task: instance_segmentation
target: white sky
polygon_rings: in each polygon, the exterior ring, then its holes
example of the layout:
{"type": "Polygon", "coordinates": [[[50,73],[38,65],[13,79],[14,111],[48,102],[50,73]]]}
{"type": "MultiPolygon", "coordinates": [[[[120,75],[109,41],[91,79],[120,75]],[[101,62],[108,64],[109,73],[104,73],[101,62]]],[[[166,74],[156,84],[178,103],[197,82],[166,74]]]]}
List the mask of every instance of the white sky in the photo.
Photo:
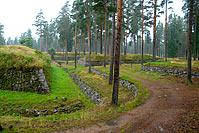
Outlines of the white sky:
{"type": "MultiPolygon", "coordinates": [[[[35,33],[35,27],[31,25],[34,24],[37,15],[40,9],[42,9],[44,13],[44,17],[49,21],[53,18],[57,17],[58,14],[61,8],[65,3],[68,0],[0,0],[0,23],[4,25],[4,35],[5,39],[9,39],[7,38],[10,37],[13,39],[17,36],[18,37],[20,37],[21,33],[27,32],[26,31],[30,28],[32,31],[33,37],[38,35],[34,35],[35,33]]],[[[179,16],[184,16],[181,10],[182,4],[183,6],[182,0],[174,0],[174,4],[172,4],[172,8],[173,6],[174,8],[175,13],[181,15],[179,16]]],[[[69,1],[72,6],[73,1],[74,0],[69,0],[69,1]]],[[[165,21],[162,17],[162,21],[165,21]]]]}

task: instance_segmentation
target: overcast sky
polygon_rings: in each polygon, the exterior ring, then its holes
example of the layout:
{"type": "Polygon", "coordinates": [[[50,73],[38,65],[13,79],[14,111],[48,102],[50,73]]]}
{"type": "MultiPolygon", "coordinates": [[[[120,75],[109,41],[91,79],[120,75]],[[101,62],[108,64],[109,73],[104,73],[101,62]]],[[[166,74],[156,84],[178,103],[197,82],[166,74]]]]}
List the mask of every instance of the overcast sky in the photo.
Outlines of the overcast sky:
{"type": "MultiPolygon", "coordinates": [[[[33,36],[37,36],[38,35],[34,35],[35,33],[35,29],[32,25],[35,21],[37,15],[40,9],[42,9],[44,13],[44,17],[49,21],[53,18],[57,17],[58,14],[61,8],[65,3],[68,0],[0,0],[0,23],[4,25],[4,35],[6,39],[10,36],[13,40],[16,36],[20,38],[21,33],[22,33],[26,32],[29,28],[33,30],[33,36]]],[[[174,4],[173,5],[175,13],[181,15],[179,16],[183,16],[183,14],[181,10],[182,4],[183,6],[182,0],[174,0],[174,4]]],[[[72,5],[73,0],[69,0],[71,5],[72,5]]]]}

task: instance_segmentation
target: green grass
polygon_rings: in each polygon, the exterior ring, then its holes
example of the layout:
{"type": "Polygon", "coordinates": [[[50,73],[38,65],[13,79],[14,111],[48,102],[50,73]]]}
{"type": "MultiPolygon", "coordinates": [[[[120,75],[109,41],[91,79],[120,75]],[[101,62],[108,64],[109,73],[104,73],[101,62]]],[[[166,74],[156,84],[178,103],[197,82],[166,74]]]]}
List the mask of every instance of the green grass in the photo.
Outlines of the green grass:
{"type": "Polygon", "coordinates": [[[43,95],[31,93],[25,93],[6,91],[1,90],[0,93],[0,100],[1,104],[0,109],[4,111],[0,112],[0,122],[3,127],[7,128],[12,124],[14,128],[13,131],[6,130],[6,132],[38,132],[63,131],[70,128],[86,127],[99,122],[105,122],[105,121],[117,118],[122,112],[126,112],[141,104],[149,97],[149,93],[141,83],[131,78],[126,77],[130,82],[135,83],[135,85],[139,87],[139,92],[137,98],[133,98],[132,94],[126,89],[120,86],[119,102],[121,106],[111,106],[111,102],[112,86],[108,84],[107,80],[94,74],[88,74],[88,67],[81,67],[79,66],[75,71],[74,66],[63,66],[64,69],[53,66],[51,71],[52,75],[51,80],[51,94],[43,95]],[[22,109],[27,109],[25,108],[33,109],[37,108],[39,109],[46,108],[53,109],[58,106],[64,104],[68,105],[80,100],[84,102],[85,108],[76,112],[69,114],[61,114],[51,115],[44,117],[24,117],[21,115],[13,112],[15,108],[22,109]],[[90,86],[104,96],[105,103],[97,106],[91,101],[87,100],[86,96],[82,94],[81,90],[74,83],[67,73],[63,70],[67,68],[71,70],[90,86]],[[69,101],[64,102],[59,98],[66,97],[69,101]],[[13,110],[10,112],[5,112],[9,109],[13,110]],[[56,95],[58,98],[56,101],[54,98],[56,95]]]}
{"type": "Polygon", "coordinates": [[[23,68],[27,68],[36,67],[43,68],[50,65],[50,61],[49,57],[45,54],[41,53],[40,51],[29,48],[24,46],[18,45],[12,45],[10,46],[4,46],[0,47],[0,69],[19,68],[17,69],[23,68]]]}
{"type": "MultiPolygon", "coordinates": [[[[65,52],[63,55],[63,52],[56,52],[54,57],[57,58],[62,57],[60,58],[64,57],[65,52]]],[[[75,57],[75,53],[73,52],[68,52],[68,57],[75,57]]],[[[83,57],[84,56],[83,52],[80,52],[80,57],[83,57]]],[[[79,52],[77,52],[77,57],[79,57],[79,52]]],[[[87,52],[86,54],[88,54],[87,52]]]]}
{"type": "MultiPolygon", "coordinates": [[[[142,56],[139,54],[130,54],[124,55],[122,54],[120,58],[121,58],[122,61],[141,61],[142,57],[141,59],[142,56]]],[[[97,55],[94,53],[92,53],[91,56],[91,61],[96,62],[103,62],[104,60],[104,54],[97,54],[97,55]]],[[[152,56],[150,55],[144,55],[144,60],[152,60],[152,56]]],[[[60,53],[56,53],[55,56],[56,57],[62,57],[64,56],[62,52],[58,52],[60,53]]],[[[75,57],[74,52],[69,52],[68,55],[68,57],[75,57]]],[[[106,61],[110,61],[110,57],[111,57],[108,53],[106,56],[106,61]]],[[[87,52],[86,54],[86,59],[88,62],[88,56],[89,56],[87,52]]],[[[84,57],[84,55],[81,51],[80,56],[80,57],[84,57]]],[[[157,57],[157,61],[158,60],[162,58],[157,57]]],[[[79,53],[77,53],[77,57],[79,57],[79,53]]]]}
{"type": "MultiPolygon", "coordinates": [[[[166,68],[177,69],[186,70],[187,68],[187,61],[183,59],[169,59],[169,61],[167,62],[149,62],[144,64],[144,65],[149,66],[161,67],[166,68]]],[[[199,61],[192,61],[192,70],[197,71],[199,71],[199,61]]]]}
{"type": "MultiPolygon", "coordinates": [[[[56,116],[54,115],[45,117],[45,118],[40,117],[38,118],[32,118],[22,117],[24,116],[19,113],[20,110],[30,109],[35,110],[35,109],[40,110],[46,109],[51,110],[53,110],[58,107],[63,106],[67,106],[75,103],[78,101],[82,101],[86,107],[86,108],[91,106],[91,107],[95,106],[91,101],[87,100],[86,96],[84,95],[78,87],[73,81],[67,73],[60,68],[53,66],[52,68],[51,89],[51,93],[49,94],[44,95],[32,93],[29,93],[25,92],[25,93],[10,91],[0,90],[0,119],[0,123],[4,124],[5,126],[8,124],[12,124],[16,129],[16,124],[13,124],[16,118],[20,122],[19,127],[23,128],[23,126],[26,127],[26,126],[30,128],[28,124],[22,125],[25,123],[23,122],[31,121],[32,123],[38,125],[34,122],[39,122],[42,120],[54,119],[58,119],[63,115],[67,115],[65,114],[60,114],[56,116]],[[61,98],[63,97],[67,98],[67,101],[62,101],[61,98]],[[54,99],[54,97],[58,97],[58,99],[54,99]],[[9,123],[6,122],[9,121],[9,123]]],[[[51,124],[51,121],[46,123],[51,124]]]]}
{"type": "MultiPolygon", "coordinates": [[[[120,78],[124,79],[134,84],[138,89],[138,95],[136,99],[132,98],[132,95],[130,91],[120,86],[119,91],[119,102],[121,105],[118,109],[119,112],[122,112],[127,111],[138,105],[139,105],[145,101],[149,96],[149,92],[146,88],[146,86],[139,81],[130,77],[126,76],[121,74],[120,78]]],[[[105,99],[108,104],[110,104],[112,92],[113,85],[108,85],[108,81],[105,78],[98,75],[91,73],[92,74],[88,74],[88,68],[87,68],[80,66],[76,69],[74,69],[74,66],[69,66],[68,68],[81,78],[82,80],[92,87],[103,96],[107,98],[108,99],[105,99]]],[[[109,73],[109,67],[107,66],[106,68],[99,66],[94,68],[104,73],[109,73]]],[[[138,69],[138,67],[136,64],[137,68],[135,69],[138,69]]]]}
{"type": "MultiPolygon", "coordinates": [[[[121,61],[141,61],[142,60],[142,56],[139,54],[131,54],[123,55],[123,54],[121,56],[120,55],[121,61]]],[[[99,54],[95,55],[97,54],[92,54],[91,57],[91,61],[98,62],[103,62],[104,60],[104,55],[103,54],[99,54]]],[[[150,55],[144,55],[144,60],[152,60],[152,56],[150,55]]],[[[110,57],[112,57],[110,55],[106,55],[106,61],[110,61],[110,57]]],[[[86,59],[88,62],[88,55],[86,55],[86,59]]],[[[158,56],[157,59],[160,59],[158,56]]]]}
{"type": "MultiPolygon", "coordinates": [[[[17,109],[36,109],[40,110],[45,109],[53,109],[62,105],[68,105],[77,101],[82,101],[88,103],[86,104],[90,103],[86,98],[78,87],[72,80],[66,72],[65,72],[60,68],[56,67],[52,67],[52,74],[50,94],[40,95],[42,94],[29,93],[25,93],[10,91],[0,90],[0,96],[1,94],[0,101],[1,105],[0,110],[4,109],[5,110],[9,108],[13,108],[17,107],[17,109]],[[67,98],[67,101],[65,102],[60,99],[63,97],[67,98]],[[58,97],[58,99],[54,99],[54,97],[58,97]]],[[[4,111],[0,111],[0,115],[5,115],[4,111]]],[[[10,111],[9,115],[12,111],[11,109],[10,111]]],[[[16,114],[19,115],[20,117],[20,114],[16,114]]]]}
{"type": "MultiPolygon", "coordinates": [[[[164,74],[163,74],[156,72],[152,72],[148,71],[150,72],[141,71],[141,65],[139,64],[122,64],[124,65],[120,65],[120,78],[129,81],[129,79],[137,86],[139,87],[137,88],[145,88],[142,83],[137,80],[132,78],[128,76],[125,75],[128,75],[138,77],[138,78],[151,81],[154,79],[155,80],[163,81],[163,77],[161,77],[166,75],[164,74]]],[[[102,72],[105,73],[109,74],[109,65],[105,68],[101,66],[96,66],[95,69],[97,69],[97,70],[102,72]]]]}
{"type": "MultiPolygon", "coordinates": [[[[71,69],[71,71],[75,72],[76,75],[82,79],[82,81],[83,81],[92,88],[104,97],[105,103],[106,103],[110,104],[111,100],[112,93],[113,87],[112,85],[108,85],[108,83],[106,79],[98,75],[92,73],[90,74],[88,73],[88,69],[85,67],[79,67],[76,69],[71,69]]],[[[125,88],[124,88],[120,86],[119,91],[120,91],[119,96],[119,101],[120,103],[124,103],[124,102],[129,100],[133,98],[133,94],[125,88]]]]}

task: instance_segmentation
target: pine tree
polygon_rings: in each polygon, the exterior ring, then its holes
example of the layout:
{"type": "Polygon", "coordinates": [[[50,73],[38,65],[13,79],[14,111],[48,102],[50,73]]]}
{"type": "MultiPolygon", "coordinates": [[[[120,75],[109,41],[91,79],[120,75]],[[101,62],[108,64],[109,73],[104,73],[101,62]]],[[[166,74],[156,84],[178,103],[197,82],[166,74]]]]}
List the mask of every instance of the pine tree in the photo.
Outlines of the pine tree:
{"type": "Polygon", "coordinates": [[[114,72],[114,82],[113,87],[112,100],[112,104],[114,105],[118,105],[118,101],[119,87],[119,64],[120,58],[119,60],[120,56],[120,48],[121,34],[121,30],[122,14],[122,4],[123,0],[118,0],[117,3],[117,21],[116,36],[115,52],[115,57],[114,72]]]}
{"type": "Polygon", "coordinates": [[[191,59],[192,61],[191,57],[192,59],[191,52],[192,38],[192,28],[193,14],[193,0],[190,0],[189,5],[189,36],[188,51],[188,60],[187,75],[187,80],[188,84],[192,84],[191,67],[191,59]]]}
{"type": "Polygon", "coordinates": [[[40,51],[42,51],[42,39],[41,39],[43,35],[44,31],[44,26],[46,22],[44,16],[43,17],[43,12],[41,8],[37,16],[36,15],[36,19],[35,24],[32,24],[37,27],[37,32],[35,33],[40,35],[40,51]]]}

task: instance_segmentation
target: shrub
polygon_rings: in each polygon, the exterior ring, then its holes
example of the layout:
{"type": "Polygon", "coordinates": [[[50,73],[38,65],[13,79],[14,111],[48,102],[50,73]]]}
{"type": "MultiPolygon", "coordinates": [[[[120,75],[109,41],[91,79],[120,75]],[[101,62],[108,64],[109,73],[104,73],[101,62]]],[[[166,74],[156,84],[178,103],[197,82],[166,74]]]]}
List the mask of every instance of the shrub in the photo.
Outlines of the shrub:
{"type": "Polygon", "coordinates": [[[54,59],[55,52],[56,53],[54,48],[50,48],[49,50],[48,48],[48,54],[52,55],[51,56],[51,59],[54,59]]]}

